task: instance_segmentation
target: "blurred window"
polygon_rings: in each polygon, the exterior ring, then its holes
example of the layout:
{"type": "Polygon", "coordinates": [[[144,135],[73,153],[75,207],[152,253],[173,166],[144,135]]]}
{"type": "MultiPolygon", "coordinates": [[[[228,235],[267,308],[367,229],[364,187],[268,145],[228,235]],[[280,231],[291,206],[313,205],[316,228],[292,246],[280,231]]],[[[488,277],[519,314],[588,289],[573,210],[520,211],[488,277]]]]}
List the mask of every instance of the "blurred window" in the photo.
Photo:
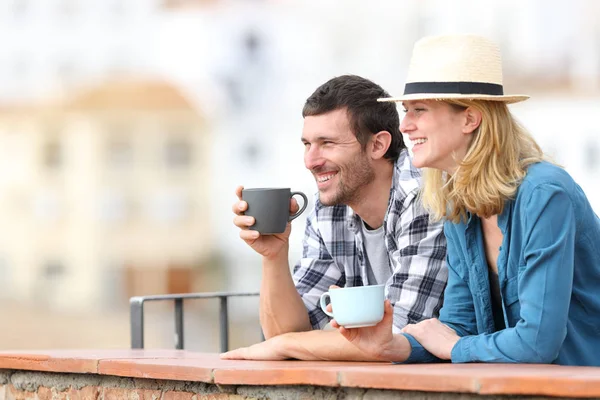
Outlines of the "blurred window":
{"type": "Polygon", "coordinates": [[[110,9],[113,15],[119,17],[123,16],[125,12],[125,4],[129,1],[125,0],[114,0],[110,2],[110,9]]]}
{"type": "Polygon", "coordinates": [[[15,80],[19,80],[24,78],[27,76],[30,65],[25,56],[15,56],[14,58],[12,75],[15,80]]]}
{"type": "Polygon", "coordinates": [[[163,190],[155,193],[148,199],[146,211],[151,220],[162,223],[173,224],[185,221],[189,215],[191,210],[190,200],[187,194],[178,191],[170,190],[163,190]]]}
{"type": "Polygon", "coordinates": [[[245,143],[242,149],[243,158],[249,166],[258,166],[261,156],[261,150],[257,143],[249,141],[249,142],[245,143]]]}
{"type": "Polygon", "coordinates": [[[48,280],[53,280],[58,279],[65,275],[66,271],[65,265],[61,261],[57,260],[50,260],[45,262],[43,266],[42,273],[43,277],[48,280]]]}
{"type": "Polygon", "coordinates": [[[50,223],[59,222],[65,211],[63,200],[55,190],[51,189],[39,189],[34,195],[32,201],[33,215],[35,219],[41,222],[50,223]]]}
{"type": "Polygon", "coordinates": [[[78,10],[77,3],[79,2],[76,0],[60,0],[58,8],[60,13],[62,17],[69,18],[73,18],[77,12],[78,10]]]}
{"type": "Polygon", "coordinates": [[[111,54],[107,56],[106,60],[107,62],[106,67],[107,75],[112,76],[120,76],[126,74],[131,68],[133,61],[130,50],[121,47],[111,52],[111,54]]]}
{"type": "Polygon", "coordinates": [[[108,167],[112,169],[117,169],[122,170],[131,168],[133,161],[133,148],[132,143],[125,139],[115,139],[108,143],[106,156],[108,167]]]}
{"type": "Polygon", "coordinates": [[[133,215],[133,202],[129,200],[124,193],[112,190],[105,190],[98,198],[99,203],[98,214],[99,219],[104,222],[113,223],[125,222],[127,220],[133,215]]]}
{"type": "Polygon", "coordinates": [[[599,156],[600,158],[600,148],[596,140],[592,139],[589,139],[584,147],[584,166],[589,172],[597,170],[600,163],[599,156]]]}
{"type": "Polygon", "coordinates": [[[14,16],[17,17],[21,17],[25,15],[27,13],[29,4],[29,0],[12,0],[12,11],[14,16]]]}
{"type": "Polygon", "coordinates": [[[42,162],[43,166],[49,170],[53,170],[54,171],[59,170],[62,166],[64,161],[63,158],[63,151],[61,143],[58,139],[54,139],[45,143],[42,150],[42,162]]]}
{"type": "Polygon", "coordinates": [[[12,269],[10,264],[5,256],[0,256],[0,288],[3,288],[0,291],[0,297],[9,297],[11,293],[10,292],[12,285],[12,269]]]}
{"type": "Polygon", "coordinates": [[[76,76],[77,70],[75,63],[71,60],[63,60],[57,64],[56,71],[56,76],[59,81],[65,83],[73,81],[76,76]]]}
{"type": "Polygon", "coordinates": [[[192,147],[190,141],[185,138],[172,138],[167,140],[164,150],[165,163],[168,168],[175,169],[182,169],[189,168],[192,163],[192,147]]]}
{"type": "Polygon", "coordinates": [[[556,147],[552,144],[548,145],[544,145],[543,148],[544,153],[548,156],[555,162],[561,164],[561,154],[558,152],[556,147]]]}

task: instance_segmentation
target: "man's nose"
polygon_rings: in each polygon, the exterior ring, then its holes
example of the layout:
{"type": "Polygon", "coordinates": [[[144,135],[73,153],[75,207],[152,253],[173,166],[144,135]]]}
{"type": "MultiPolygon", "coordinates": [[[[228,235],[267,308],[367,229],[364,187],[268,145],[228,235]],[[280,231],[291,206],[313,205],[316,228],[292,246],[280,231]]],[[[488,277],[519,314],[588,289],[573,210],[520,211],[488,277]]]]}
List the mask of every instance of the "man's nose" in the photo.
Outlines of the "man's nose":
{"type": "Polygon", "coordinates": [[[305,163],[305,167],[310,170],[312,170],[324,164],[324,160],[318,147],[316,146],[310,146],[305,152],[304,159],[305,163]]]}

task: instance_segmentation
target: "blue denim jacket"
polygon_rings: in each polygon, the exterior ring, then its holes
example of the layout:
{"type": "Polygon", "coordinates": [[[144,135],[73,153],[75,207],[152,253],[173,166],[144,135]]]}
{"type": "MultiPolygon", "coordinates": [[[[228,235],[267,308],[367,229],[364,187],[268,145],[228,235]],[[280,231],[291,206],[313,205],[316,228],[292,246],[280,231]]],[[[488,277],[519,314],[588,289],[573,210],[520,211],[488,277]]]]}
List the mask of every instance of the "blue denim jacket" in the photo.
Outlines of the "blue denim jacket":
{"type": "MultiPolygon", "coordinates": [[[[504,236],[497,262],[505,325],[506,329],[495,331],[492,310],[487,265],[480,219],[471,214],[466,222],[457,224],[446,222],[444,227],[447,240],[447,263],[449,274],[440,320],[456,331],[461,337],[452,350],[451,362],[548,363],[575,365],[600,366],[600,221],[593,211],[584,193],[565,170],[549,163],[543,162],[531,165],[513,200],[508,201],[498,219],[498,225],[504,236]]],[[[430,362],[439,360],[427,351],[410,335],[405,335],[413,347],[408,362],[430,362]]]]}

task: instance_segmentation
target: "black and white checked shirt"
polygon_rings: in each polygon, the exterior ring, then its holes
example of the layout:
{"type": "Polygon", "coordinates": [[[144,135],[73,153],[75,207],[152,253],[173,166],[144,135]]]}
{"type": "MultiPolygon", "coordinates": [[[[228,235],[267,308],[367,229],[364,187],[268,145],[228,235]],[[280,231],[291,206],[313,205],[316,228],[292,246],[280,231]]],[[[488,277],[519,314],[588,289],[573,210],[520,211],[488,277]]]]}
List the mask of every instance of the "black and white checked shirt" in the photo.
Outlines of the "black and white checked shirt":
{"type": "MultiPolygon", "coordinates": [[[[418,197],[421,172],[413,166],[406,148],[401,153],[395,165],[390,198],[383,225],[385,242],[392,271],[386,283],[386,295],[394,308],[394,333],[399,332],[406,324],[437,316],[443,301],[443,292],[447,281],[446,256],[446,243],[441,222],[431,223],[418,197]]],[[[314,207],[307,219],[303,248],[303,256],[295,266],[293,276],[296,287],[306,306],[313,329],[322,329],[329,321],[329,317],[320,309],[319,302],[321,294],[327,291],[330,285],[345,287],[361,286],[376,283],[368,281],[366,253],[361,233],[361,219],[346,205],[326,206],[320,204],[317,193],[314,207]]]]}

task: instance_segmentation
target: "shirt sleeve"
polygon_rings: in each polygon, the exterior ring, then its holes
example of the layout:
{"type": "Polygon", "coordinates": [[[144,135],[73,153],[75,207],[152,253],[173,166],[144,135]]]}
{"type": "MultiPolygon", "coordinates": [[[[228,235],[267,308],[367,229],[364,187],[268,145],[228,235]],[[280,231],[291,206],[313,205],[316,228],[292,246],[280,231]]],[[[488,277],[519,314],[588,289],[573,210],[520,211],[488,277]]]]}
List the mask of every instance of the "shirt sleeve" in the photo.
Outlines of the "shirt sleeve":
{"type": "Polygon", "coordinates": [[[494,333],[462,337],[454,347],[451,356],[453,362],[486,362],[551,363],[556,359],[567,333],[568,312],[571,296],[574,266],[574,249],[576,225],[573,204],[566,190],[554,184],[544,184],[538,186],[533,190],[524,210],[519,214],[525,225],[525,233],[522,239],[524,243],[523,250],[525,264],[519,273],[518,292],[518,300],[520,304],[520,319],[515,326],[494,333]]]}
{"type": "Polygon", "coordinates": [[[436,317],[443,300],[443,294],[447,279],[447,270],[445,265],[446,243],[441,222],[430,222],[428,214],[423,207],[417,196],[417,190],[413,190],[403,201],[391,204],[398,209],[389,211],[397,213],[398,218],[394,228],[394,236],[395,243],[388,243],[388,249],[393,248],[391,255],[391,261],[395,271],[387,283],[388,297],[394,308],[394,333],[398,333],[403,327],[410,323],[415,323],[428,318],[436,317]]]}
{"type": "Polygon", "coordinates": [[[323,311],[320,306],[320,298],[322,294],[328,291],[331,285],[336,285],[341,287],[345,287],[345,274],[338,268],[326,247],[322,237],[319,232],[317,221],[317,211],[315,207],[307,219],[306,224],[305,235],[303,241],[303,254],[301,259],[297,263],[294,268],[293,277],[296,288],[302,299],[306,307],[309,317],[313,329],[322,329],[326,326],[330,319],[323,311]]]}

